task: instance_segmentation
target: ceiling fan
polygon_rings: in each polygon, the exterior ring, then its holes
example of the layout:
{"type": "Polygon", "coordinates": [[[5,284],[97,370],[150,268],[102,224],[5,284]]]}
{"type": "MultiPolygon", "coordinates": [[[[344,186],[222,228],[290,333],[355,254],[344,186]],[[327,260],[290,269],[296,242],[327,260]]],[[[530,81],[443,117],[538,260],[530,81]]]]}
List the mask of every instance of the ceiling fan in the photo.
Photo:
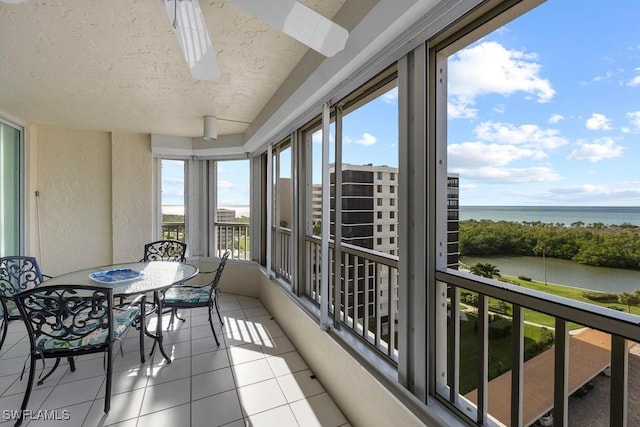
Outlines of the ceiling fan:
{"type": "MultiPolygon", "coordinates": [[[[235,5],[325,56],[331,57],[343,49],[349,34],[345,29],[313,10],[295,0],[225,0],[235,5]]],[[[166,12],[191,73],[194,78],[204,80],[214,79],[220,76],[220,70],[198,0],[162,0],[166,12]]]]}

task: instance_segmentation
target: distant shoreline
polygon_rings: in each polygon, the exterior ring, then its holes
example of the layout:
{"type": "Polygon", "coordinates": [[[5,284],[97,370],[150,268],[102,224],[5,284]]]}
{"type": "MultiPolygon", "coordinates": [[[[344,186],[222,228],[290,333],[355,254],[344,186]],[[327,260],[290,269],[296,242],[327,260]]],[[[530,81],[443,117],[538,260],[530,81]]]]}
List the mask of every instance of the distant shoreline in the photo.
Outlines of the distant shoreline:
{"type": "Polygon", "coordinates": [[[501,221],[524,222],[559,223],[567,225],[577,222],[581,222],[585,224],[602,223],[606,225],[615,225],[628,224],[640,226],[640,206],[519,206],[477,206],[459,206],[459,220],[463,221],[468,219],[501,221]]]}
{"type": "MultiPolygon", "coordinates": [[[[236,217],[238,218],[243,216],[248,217],[250,216],[250,206],[244,205],[221,205],[217,208],[222,209],[234,210],[236,213],[236,217]]],[[[180,205],[162,205],[162,214],[169,215],[184,215],[184,206],[180,205]]]]}

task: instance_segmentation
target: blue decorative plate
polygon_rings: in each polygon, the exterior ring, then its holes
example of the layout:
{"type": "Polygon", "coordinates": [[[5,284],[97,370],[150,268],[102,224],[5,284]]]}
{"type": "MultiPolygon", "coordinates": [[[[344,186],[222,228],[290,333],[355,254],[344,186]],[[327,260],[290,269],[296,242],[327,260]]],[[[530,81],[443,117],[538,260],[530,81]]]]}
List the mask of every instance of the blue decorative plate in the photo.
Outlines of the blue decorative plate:
{"type": "Polygon", "coordinates": [[[141,277],[143,273],[127,268],[123,268],[121,269],[116,269],[92,273],[88,275],[92,280],[103,283],[118,283],[133,280],[141,277]]]}

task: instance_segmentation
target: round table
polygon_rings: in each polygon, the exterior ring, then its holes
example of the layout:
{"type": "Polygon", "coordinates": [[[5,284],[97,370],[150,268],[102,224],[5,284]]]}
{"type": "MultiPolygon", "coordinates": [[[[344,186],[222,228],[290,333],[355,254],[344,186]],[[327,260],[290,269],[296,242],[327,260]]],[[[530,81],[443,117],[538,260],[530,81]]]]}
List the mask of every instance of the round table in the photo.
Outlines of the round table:
{"type": "Polygon", "coordinates": [[[144,363],[144,334],[155,339],[151,354],[155,348],[156,342],[167,363],[172,362],[162,346],[162,300],[159,296],[159,292],[190,279],[198,274],[198,268],[190,264],[172,261],[152,261],[150,262],[140,262],[116,264],[89,268],[60,275],[44,281],[38,287],[43,287],[55,285],[72,284],[99,286],[112,288],[115,296],[123,296],[142,295],[141,308],[141,323],[140,348],[141,362],[144,363]],[[157,313],[156,334],[152,334],[147,331],[145,319],[146,313],[146,296],[147,292],[153,292],[157,313]],[[118,280],[117,275],[111,278],[109,275],[93,274],[113,271],[114,270],[131,270],[139,276],[125,280],[118,280]],[[91,275],[98,278],[94,279],[91,275]]]}

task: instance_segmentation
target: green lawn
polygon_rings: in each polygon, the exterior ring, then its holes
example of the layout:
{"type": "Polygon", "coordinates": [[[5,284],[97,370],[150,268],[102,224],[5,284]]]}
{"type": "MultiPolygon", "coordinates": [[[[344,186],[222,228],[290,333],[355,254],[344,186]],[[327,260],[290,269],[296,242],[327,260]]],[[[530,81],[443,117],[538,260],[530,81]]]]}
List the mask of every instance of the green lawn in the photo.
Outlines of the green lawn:
{"type": "MultiPolygon", "coordinates": [[[[467,312],[468,321],[460,321],[460,346],[459,350],[460,366],[460,376],[459,381],[460,393],[463,395],[477,388],[477,369],[478,345],[476,327],[477,318],[474,314],[467,312]]],[[[489,343],[489,380],[494,378],[511,369],[511,348],[512,342],[511,335],[499,338],[490,338],[489,343]]],[[[538,345],[544,332],[538,327],[525,324],[524,329],[525,338],[524,339],[525,361],[551,347],[551,344],[538,345]]],[[[550,333],[547,332],[547,340],[550,333]]]]}
{"type": "MultiPolygon", "coordinates": [[[[615,307],[626,312],[628,311],[628,306],[618,303],[601,303],[587,299],[582,295],[585,290],[578,288],[549,283],[546,285],[542,282],[522,280],[514,277],[504,276],[500,278],[502,281],[531,289],[556,295],[604,307],[611,308],[615,307]]],[[[531,322],[553,328],[555,325],[555,321],[553,317],[536,311],[525,309],[525,321],[531,322]]],[[[507,316],[512,316],[511,303],[502,304],[497,299],[490,298],[489,303],[491,311],[501,313],[507,316]]],[[[631,306],[631,314],[640,315],[640,307],[631,306]]],[[[574,329],[582,327],[582,326],[570,322],[570,329],[574,329]]],[[[462,293],[469,292],[463,290],[462,293]]]]}

